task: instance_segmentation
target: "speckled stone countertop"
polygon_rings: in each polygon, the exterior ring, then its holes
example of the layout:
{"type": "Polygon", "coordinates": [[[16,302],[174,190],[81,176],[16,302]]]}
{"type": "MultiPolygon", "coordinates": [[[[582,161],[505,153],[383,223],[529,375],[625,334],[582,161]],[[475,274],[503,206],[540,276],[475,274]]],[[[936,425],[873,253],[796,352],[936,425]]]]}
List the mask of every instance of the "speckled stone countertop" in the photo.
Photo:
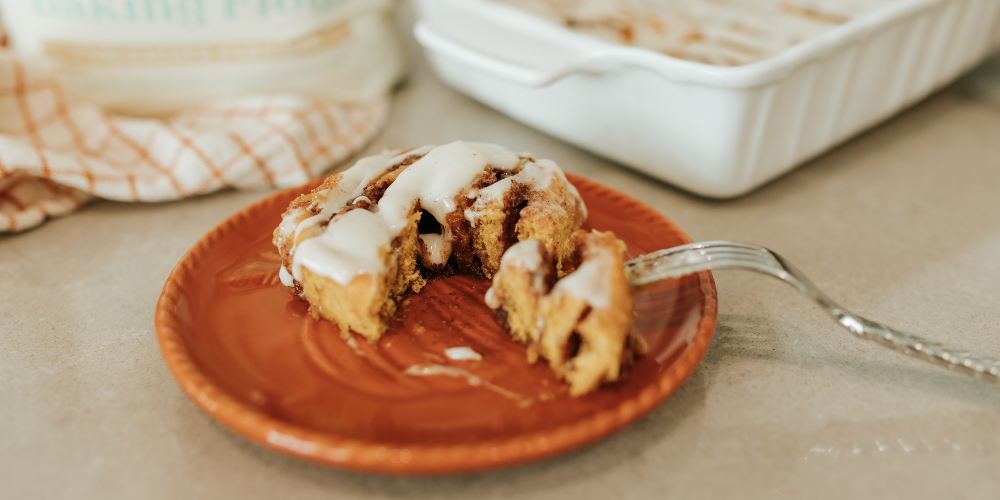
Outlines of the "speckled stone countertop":
{"type": "MultiPolygon", "coordinates": [[[[23,234],[0,238],[0,498],[22,499],[489,498],[601,499],[605,498],[1000,498],[1000,388],[917,361],[850,337],[790,287],[768,278],[737,272],[717,272],[720,307],[719,325],[707,356],[682,389],[642,420],[603,441],[557,458],[495,472],[443,478],[402,478],[351,473],[311,465],[259,448],[218,425],[185,396],[160,358],[153,327],[154,306],[167,275],[189,246],[220,221],[269,192],[227,192],[190,200],[156,205],[102,202],[23,234]]],[[[830,295],[857,312],[901,329],[1000,356],[1000,56],[958,82],[893,119],[743,198],[722,202],[697,198],[550,138],[447,89],[429,73],[411,39],[412,79],[398,92],[389,126],[366,151],[456,140],[487,140],[556,160],[564,168],[633,195],[669,216],[696,240],[731,239],[767,245],[792,260],[830,295]]]]}

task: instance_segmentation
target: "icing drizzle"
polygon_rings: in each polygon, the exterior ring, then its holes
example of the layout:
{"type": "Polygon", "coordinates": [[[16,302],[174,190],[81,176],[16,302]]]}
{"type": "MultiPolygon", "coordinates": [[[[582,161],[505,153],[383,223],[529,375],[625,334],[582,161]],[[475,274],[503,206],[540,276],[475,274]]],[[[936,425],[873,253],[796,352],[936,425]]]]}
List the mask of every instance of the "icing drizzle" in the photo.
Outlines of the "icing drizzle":
{"type": "Polygon", "coordinates": [[[341,284],[346,285],[356,276],[360,274],[381,275],[386,266],[385,258],[390,255],[389,248],[392,236],[384,224],[380,223],[378,215],[362,209],[354,209],[335,217],[321,235],[302,241],[296,250],[292,273],[295,278],[302,280],[302,266],[317,274],[328,277],[341,284]]]}
{"type": "Polygon", "coordinates": [[[444,350],[445,354],[449,359],[456,360],[473,360],[477,361],[482,359],[482,355],[470,348],[462,346],[464,347],[453,347],[444,350]]]}
{"type": "MultiPolygon", "coordinates": [[[[607,309],[611,303],[611,292],[608,283],[611,268],[616,265],[615,257],[606,249],[598,247],[587,249],[582,262],[578,268],[555,283],[548,295],[556,299],[563,294],[569,295],[582,301],[595,309],[607,309]]],[[[511,266],[525,270],[532,278],[531,287],[540,295],[546,295],[546,288],[544,282],[544,263],[541,253],[545,246],[538,240],[525,240],[511,246],[503,256],[500,270],[494,278],[494,283],[500,278],[505,267],[511,266]]],[[[501,306],[501,300],[496,294],[493,286],[486,293],[485,299],[488,306],[495,310],[501,306]]]]}
{"type": "Polygon", "coordinates": [[[289,239],[293,240],[290,268],[281,273],[282,282],[289,286],[302,279],[302,267],[344,285],[360,274],[383,275],[393,259],[391,252],[383,251],[407,226],[414,210],[418,208],[437,220],[442,229],[441,234],[421,234],[420,238],[426,251],[422,257],[425,265],[436,267],[446,264],[451,255],[453,235],[445,218],[459,208],[456,197],[489,168],[499,169],[513,174],[485,188],[468,193],[476,201],[462,214],[475,226],[479,212],[489,203],[502,198],[516,183],[534,189],[546,189],[558,176],[572,193],[583,216],[585,208],[576,191],[554,162],[521,156],[494,144],[457,142],[441,146],[426,146],[409,151],[391,150],[361,160],[345,172],[337,185],[319,193],[317,204],[285,215],[277,233],[276,242],[280,246],[289,239]],[[364,196],[365,187],[415,154],[421,157],[403,169],[375,205],[362,209],[342,210],[356,202],[371,204],[372,200],[364,196]]]}
{"type": "Polygon", "coordinates": [[[608,250],[600,248],[592,248],[587,251],[582,263],[577,269],[557,282],[550,293],[557,298],[562,294],[567,294],[586,303],[595,309],[607,309],[611,303],[611,291],[608,285],[608,277],[611,271],[611,267],[615,265],[615,259],[608,250]]]}

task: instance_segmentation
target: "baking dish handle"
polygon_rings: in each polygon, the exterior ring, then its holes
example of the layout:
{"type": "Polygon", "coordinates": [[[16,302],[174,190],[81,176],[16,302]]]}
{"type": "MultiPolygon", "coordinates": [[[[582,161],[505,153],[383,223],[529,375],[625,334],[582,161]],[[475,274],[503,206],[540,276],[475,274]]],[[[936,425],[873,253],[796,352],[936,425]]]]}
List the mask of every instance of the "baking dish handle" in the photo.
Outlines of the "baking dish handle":
{"type": "Polygon", "coordinates": [[[428,24],[423,22],[418,22],[414,29],[414,34],[419,43],[432,53],[449,58],[465,66],[507,81],[529,87],[539,87],[547,85],[564,75],[566,71],[545,71],[544,69],[507,61],[482,51],[471,48],[436,30],[428,24]]]}
{"type": "Polygon", "coordinates": [[[530,87],[542,87],[550,84],[572,72],[580,69],[579,59],[575,58],[548,67],[523,60],[513,62],[511,57],[489,52],[458,40],[454,33],[446,33],[430,22],[419,21],[414,28],[414,35],[420,44],[432,53],[447,57],[465,66],[509,82],[530,87]]]}

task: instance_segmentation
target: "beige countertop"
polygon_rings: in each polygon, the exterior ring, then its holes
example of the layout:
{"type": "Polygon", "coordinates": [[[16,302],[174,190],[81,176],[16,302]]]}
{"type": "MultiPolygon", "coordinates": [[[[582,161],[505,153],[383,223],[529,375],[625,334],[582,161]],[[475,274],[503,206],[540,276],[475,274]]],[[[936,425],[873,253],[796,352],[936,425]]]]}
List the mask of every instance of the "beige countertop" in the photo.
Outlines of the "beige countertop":
{"type": "MultiPolygon", "coordinates": [[[[1000,498],[1000,387],[937,368],[851,337],[791,288],[768,278],[736,272],[717,272],[720,308],[718,329],[706,358],[678,392],[642,420],[603,441],[557,458],[496,472],[441,478],[400,478],[345,472],[304,463],[252,445],[213,421],[184,395],[161,359],[153,327],[154,306],[169,271],[196,240],[223,219],[270,192],[227,192],[185,201],[160,204],[99,203],[25,233],[0,237],[0,498],[32,499],[205,498],[548,498],[1000,498]]],[[[893,119],[743,198],[722,202],[697,198],[545,136],[446,88],[429,73],[411,39],[414,73],[396,97],[389,126],[366,151],[463,139],[492,141],[556,160],[564,168],[633,195],[672,218],[696,240],[731,239],[763,244],[783,254],[846,307],[892,326],[994,355],[1000,352],[1000,57],[893,119]]]]}

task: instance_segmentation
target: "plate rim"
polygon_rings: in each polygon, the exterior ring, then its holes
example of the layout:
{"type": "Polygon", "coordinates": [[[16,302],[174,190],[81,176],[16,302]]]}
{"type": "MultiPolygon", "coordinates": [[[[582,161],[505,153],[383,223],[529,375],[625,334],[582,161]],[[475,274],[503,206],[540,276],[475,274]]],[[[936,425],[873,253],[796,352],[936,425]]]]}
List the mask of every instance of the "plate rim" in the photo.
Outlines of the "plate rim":
{"type": "MultiPolygon", "coordinates": [[[[217,386],[199,370],[188,353],[174,311],[180,297],[181,279],[209,250],[213,242],[245,220],[254,217],[273,199],[307,191],[322,182],[325,176],[299,186],[281,190],[251,204],[225,219],[198,240],[184,255],[168,276],[156,306],[154,323],[159,349],[170,371],[187,396],[216,421],[249,441],[286,455],[318,464],[356,471],[411,475],[438,475],[481,471],[537,461],[579,448],[603,438],[639,419],[672,395],[695,370],[709,347],[717,322],[718,308],[717,291],[711,271],[706,271],[709,294],[690,349],[633,397],[621,400],[617,405],[557,427],[529,432],[501,439],[490,439],[469,443],[400,445],[396,443],[355,439],[281,421],[235,398],[217,386]]],[[[609,187],[581,176],[565,173],[575,186],[597,188],[649,211],[663,219],[684,242],[692,241],[673,221],[643,202],[609,187]]]]}

